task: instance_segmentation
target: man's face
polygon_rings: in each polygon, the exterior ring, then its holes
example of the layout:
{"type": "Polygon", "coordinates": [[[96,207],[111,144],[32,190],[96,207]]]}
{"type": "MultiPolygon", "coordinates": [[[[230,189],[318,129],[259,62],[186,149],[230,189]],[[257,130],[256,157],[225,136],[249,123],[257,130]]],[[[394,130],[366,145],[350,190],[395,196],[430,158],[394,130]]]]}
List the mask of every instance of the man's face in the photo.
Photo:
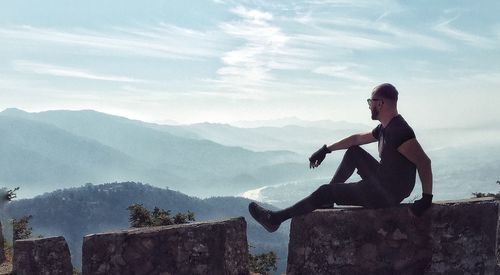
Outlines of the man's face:
{"type": "Polygon", "coordinates": [[[378,97],[377,98],[376,91],[373,91],[371,97],[368,101],[369,105],[369,108],[371,112],[371,119],[374,120],[378,120],[380,111],[382,104],[382,99],[378,97]]]}

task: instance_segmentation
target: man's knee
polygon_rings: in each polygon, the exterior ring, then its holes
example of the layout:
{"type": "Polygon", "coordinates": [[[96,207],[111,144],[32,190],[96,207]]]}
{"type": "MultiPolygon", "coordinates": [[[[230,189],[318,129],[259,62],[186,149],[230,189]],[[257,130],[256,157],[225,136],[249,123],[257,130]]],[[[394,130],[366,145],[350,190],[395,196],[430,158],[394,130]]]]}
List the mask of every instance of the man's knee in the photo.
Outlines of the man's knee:
{"type": "Polygon", "coordinates": [[[334,200],[334,194],[335,184],[324,184],[314,191],[311,196],[312,196],[315,203],[319,206],[323,205],[327,203],[332,203],[334,200]]]}
{"type": "Polygon", "coordinates": [[[359,152],[363,150],[360,146],[356,145],[352,146],[351,146],[347,149],[346,153],[355,153],[359,152]]]}
{"type": "Polygon", "coordinates": [[[346,156],[347,156],[350,158],[357,158],[362,156],[367,153],[366,152],[364,149],[357,145],[356,145],[349,147],[346,152],[346,156]]]}

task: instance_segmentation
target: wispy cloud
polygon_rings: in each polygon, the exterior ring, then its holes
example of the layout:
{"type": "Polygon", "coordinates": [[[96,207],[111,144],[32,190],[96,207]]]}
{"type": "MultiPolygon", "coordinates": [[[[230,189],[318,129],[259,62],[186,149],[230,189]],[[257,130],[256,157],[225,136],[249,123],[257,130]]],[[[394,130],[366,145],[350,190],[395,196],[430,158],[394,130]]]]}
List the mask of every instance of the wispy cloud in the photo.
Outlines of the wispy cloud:
{"type": "Polygon", "coordinates": [[[446,20],[437,24],[433,29],[436,31],[441,33],[452,39],[458,40],[463,42],[469,45],[481,48],[492,48],[496,46],[493,40],[474,34],[460,30],[450,25],[452,22],[459,18],[458,14],[454,18],[446,20]]]}
{"type": "Polygon", "coordinates": [[[370,78],[362,74],[357,71],[360,67],[359,65],[355,64],[338,64],[336,65],[322,66],[317,68],[313,70],[314,73],[326,75],[331,76],[337,78],[348,80],[356,82],[368,82],[373,83],[374,81],[370,78]]]}
{"type": "Polygon", "coordinates": [[[22,60],[17,60],[13,62],[14,70],[21,72],[25,72],[38,74],[55,76],[62,77],[68,77],[85,79],[106,81],[119,82],[143,82],[145,81],[123,76],[99,74],[80,69],[60,66],[53,65],[22,60]]]}
{"type": "Polygon", "coordinates": [[[234,49],[228,51],[223,54],[221,59],[224,66],[217,70],[220,79],[213,81],[218,85],[222,85],[233,89],[238,86],[242,91],[246,87],[255,92],[255,87],[266,81],[273,79],[271,71],[276,68],[286,68],[288,65],[279,63],[279,56],[283,55],[285,46],[289,38],[286,35],[279,27],[272,25],[273,15],[270,13],[238,6],[230,11],[239,16],[241,20],[223,23],[218,27],[231,39],[236,39],[243,40],[243,44],[234,49]]]}
{"type": "MultiPolygon", "coordinates": [[[[315,15],[307,14],[291,19],[296,22],[309,27],[311,34],[303,35],[298,35],[298,39],[304,42],[332,47],[362,50],[406,48],[422,48],[440,51],[450,50],[451,46],[439,38],[399,27],[381,19],[380,17],[372,21],[364,19],[340,16],[333,18],[326,18],[315,15]]],[[[385,11],[384,16],[390,12],[385,11]]]]}
{"type": "Polygon", "coordinates": [[[391,4],[394,4],[394,1],[389,0],[383,1],[358,0],[357,1],[347,0],[346,0],[310,0],[306,1],[307,4],[332,7],[338,7],[361,8],[365,8],[386,7],[391,4]]]}
{"type": "Polygon", "coordinates": [[[103,32],[83,30],[64,31],[53,29],[43,28],[28,26],[4,28],[0,28],[0,37],[11,40],[25,40],[36,41],[40,46],[46,43],[67,46],[74,46],[99,49],[113,54],[120,53],[132,55],[149,56],[176,59],[203,59],[217,55],[217,38],[211,33],[206,33],[179,27],[167,24],[159,24],[158,26],[140,29],[136,28],[116,28],[103,32]]]}
{"type": "Polygon", "coordinates": [[[232,12],[249,21],[255,24],[263,25],[267,24],[267,22],[273,19],[273,15],[271,13],[267,12],[260,11],[255,9],[247,9],[243,6],[239,6],[233,9],[232,8],[232,12]]]}

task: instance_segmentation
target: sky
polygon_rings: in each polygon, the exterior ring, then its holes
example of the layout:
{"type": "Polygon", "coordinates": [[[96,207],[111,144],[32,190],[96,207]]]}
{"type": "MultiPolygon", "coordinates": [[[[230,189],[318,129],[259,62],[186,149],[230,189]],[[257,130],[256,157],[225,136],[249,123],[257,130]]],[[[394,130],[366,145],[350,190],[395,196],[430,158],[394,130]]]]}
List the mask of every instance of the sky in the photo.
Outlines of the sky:
{"type": "Polygon", "coordinates": [[[422,127],[461,127],[498,122],[500,97],[500,1],[402,1],[382,0],[232,1],[219,0],[161,1],[94,0],[76,1],[50,0],[1,1],[0,16],[0,109],[17,108],[32,112],[60,109],[73,110],[90,109],[140,120],[161,123],[192,123],[204,121],[226,123],[244,120],[268,120],[291,117],[307,120],[340,120],[371,124],[367,100],[374,86],[386,82],[394,84],[400,92],[399,111],[409,122],[422,127]]]}

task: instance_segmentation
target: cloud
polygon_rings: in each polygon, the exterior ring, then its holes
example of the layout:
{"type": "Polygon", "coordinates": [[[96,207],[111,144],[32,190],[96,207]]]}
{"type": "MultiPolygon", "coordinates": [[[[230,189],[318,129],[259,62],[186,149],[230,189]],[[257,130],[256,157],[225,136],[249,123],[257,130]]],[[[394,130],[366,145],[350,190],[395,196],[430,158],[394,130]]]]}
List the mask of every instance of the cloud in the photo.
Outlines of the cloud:
{"type": "Polygon", "coordinates": [[[326,75],[331,76],[337,78],[348,80],[356,82],[366,82],[373,83],[374,81],[368,77],[364,76],[355,70],[361,67],[355,64],[339,64],[337,65],[322,66],[313,70],[314,73],[326,75]]]}
{"type": "Polygon", "coordinates": [[[390,0],[386,1],[381,1],[359,0],[353,1],[351,0],[307,0],[307,4],[313,5],[333,7],[337,7],[360,8],[367,8],[365,9],[374,8],[386,7],[389,5],[394,5],[395,2],[390,0]]]}
{"type": "MultiPolygon", "coordinates": [[[[309,44],[348,49],[365,50],[370,50],[404,48],[422,48],[439,51],[446,51],[451,49],[450,45],[444,42],[442,39],[396,26],[386,21],[382,21],[382,17],[377,18],[377,20],[370,20],[348,17],[338,16],[334,18],[326,18],[316,15],[307,14],[303,16],[293,18],[292,20],[303,25],[308,26],[310,33],[306,35],[301,34],[297,36],[298,40],[309,44]]],[[[385,11],[384,16],[391,12],[385,11]]]]}
{"type": "Polygon", "coordinates": [[[361,50],[384,49],[390,49],[395,47],[394,45],[373,37],[369,37],[368,35],[358,34],[350,32],[339,31],[335,30],[321,29],[319,34],[310,35],[306,34],[301,34],[294,37],[294,42],[302,44],[303,46],[308,45],[311,47],[316,47],[339,48],[351,50],[361,50]]]}
{"type": "Polygon", "coordinates": [[[273,15],[272,14],[268,12],[264,12],[254,9],[249,10],[242,6],[239,6],[231,10],[234,13],[247,20],[251,21],[252,23],[262,25],[267,23],[267,21],[271,21],[273,19],[273,15]]]}
{"type": "Polygon", "coordinates": [[[441,33],[450,38],[461,41],[469,45],[481,48],[495,48],[495,43],[490,39],[466,32],[458,29],[451,26],[451,23],[456,20],[459,16],[455,16],[454,18],[441,22],[434,26],[434,30],[441,33]]]}
{"type": "Polygon", "coordinates": [[[216,71],[220,78],[214,82],[227,88],[239,86],[243,90],[246,88],[256,93],[255,87],[274,78],[270,71],[277,68],[286,69],[288,65],[279,63],[280,56],[284,55],[286,45],[288,38],[279,27],[272,25],[273,15],[270,13],[238,6],[230,11],[239,16],[241,20],[223,23],[218,26],[226,36],[227,35],[231,39],[243,40],[243,44],[222,54],[221,60],[224,65],[216,71]]]}
{"type": "Polygon", "coordinates": [[[128,77],[112,75],[101,75],[84,70],[74,68],[58,66],[49,64],[39,63],[28,61],[21,60],[17,60],[13,62],[15,70],[21,72],[25,72],[38,74],[55,76],[62,77],[68,77],[85,79],[106,81],[119,82],[144,82],[144,81],[128,77]]]}
{"type": "Polygon", "coordinates": [[[105,32],[100,32],[85,30],[80,30],[64,31],[52,29],[27,26],[3,28],[0,29],[0,38],[11,40],[27,40],[34,41],[41,46],[45,43],[49,43],[49,46],[57,45],[99,49],[105,51],[106,54],[113,54],[120,53],[128,55],[134,55],[156,57],[174,59],[204,59],[218,55],[217,47],[221,45],[217,43],[218,38],[211,33],[207,33],[179,27],[172,25],[162,23],[157,26],[142,29],[132,28],[118,28],[110,29],[105,32]]]}

